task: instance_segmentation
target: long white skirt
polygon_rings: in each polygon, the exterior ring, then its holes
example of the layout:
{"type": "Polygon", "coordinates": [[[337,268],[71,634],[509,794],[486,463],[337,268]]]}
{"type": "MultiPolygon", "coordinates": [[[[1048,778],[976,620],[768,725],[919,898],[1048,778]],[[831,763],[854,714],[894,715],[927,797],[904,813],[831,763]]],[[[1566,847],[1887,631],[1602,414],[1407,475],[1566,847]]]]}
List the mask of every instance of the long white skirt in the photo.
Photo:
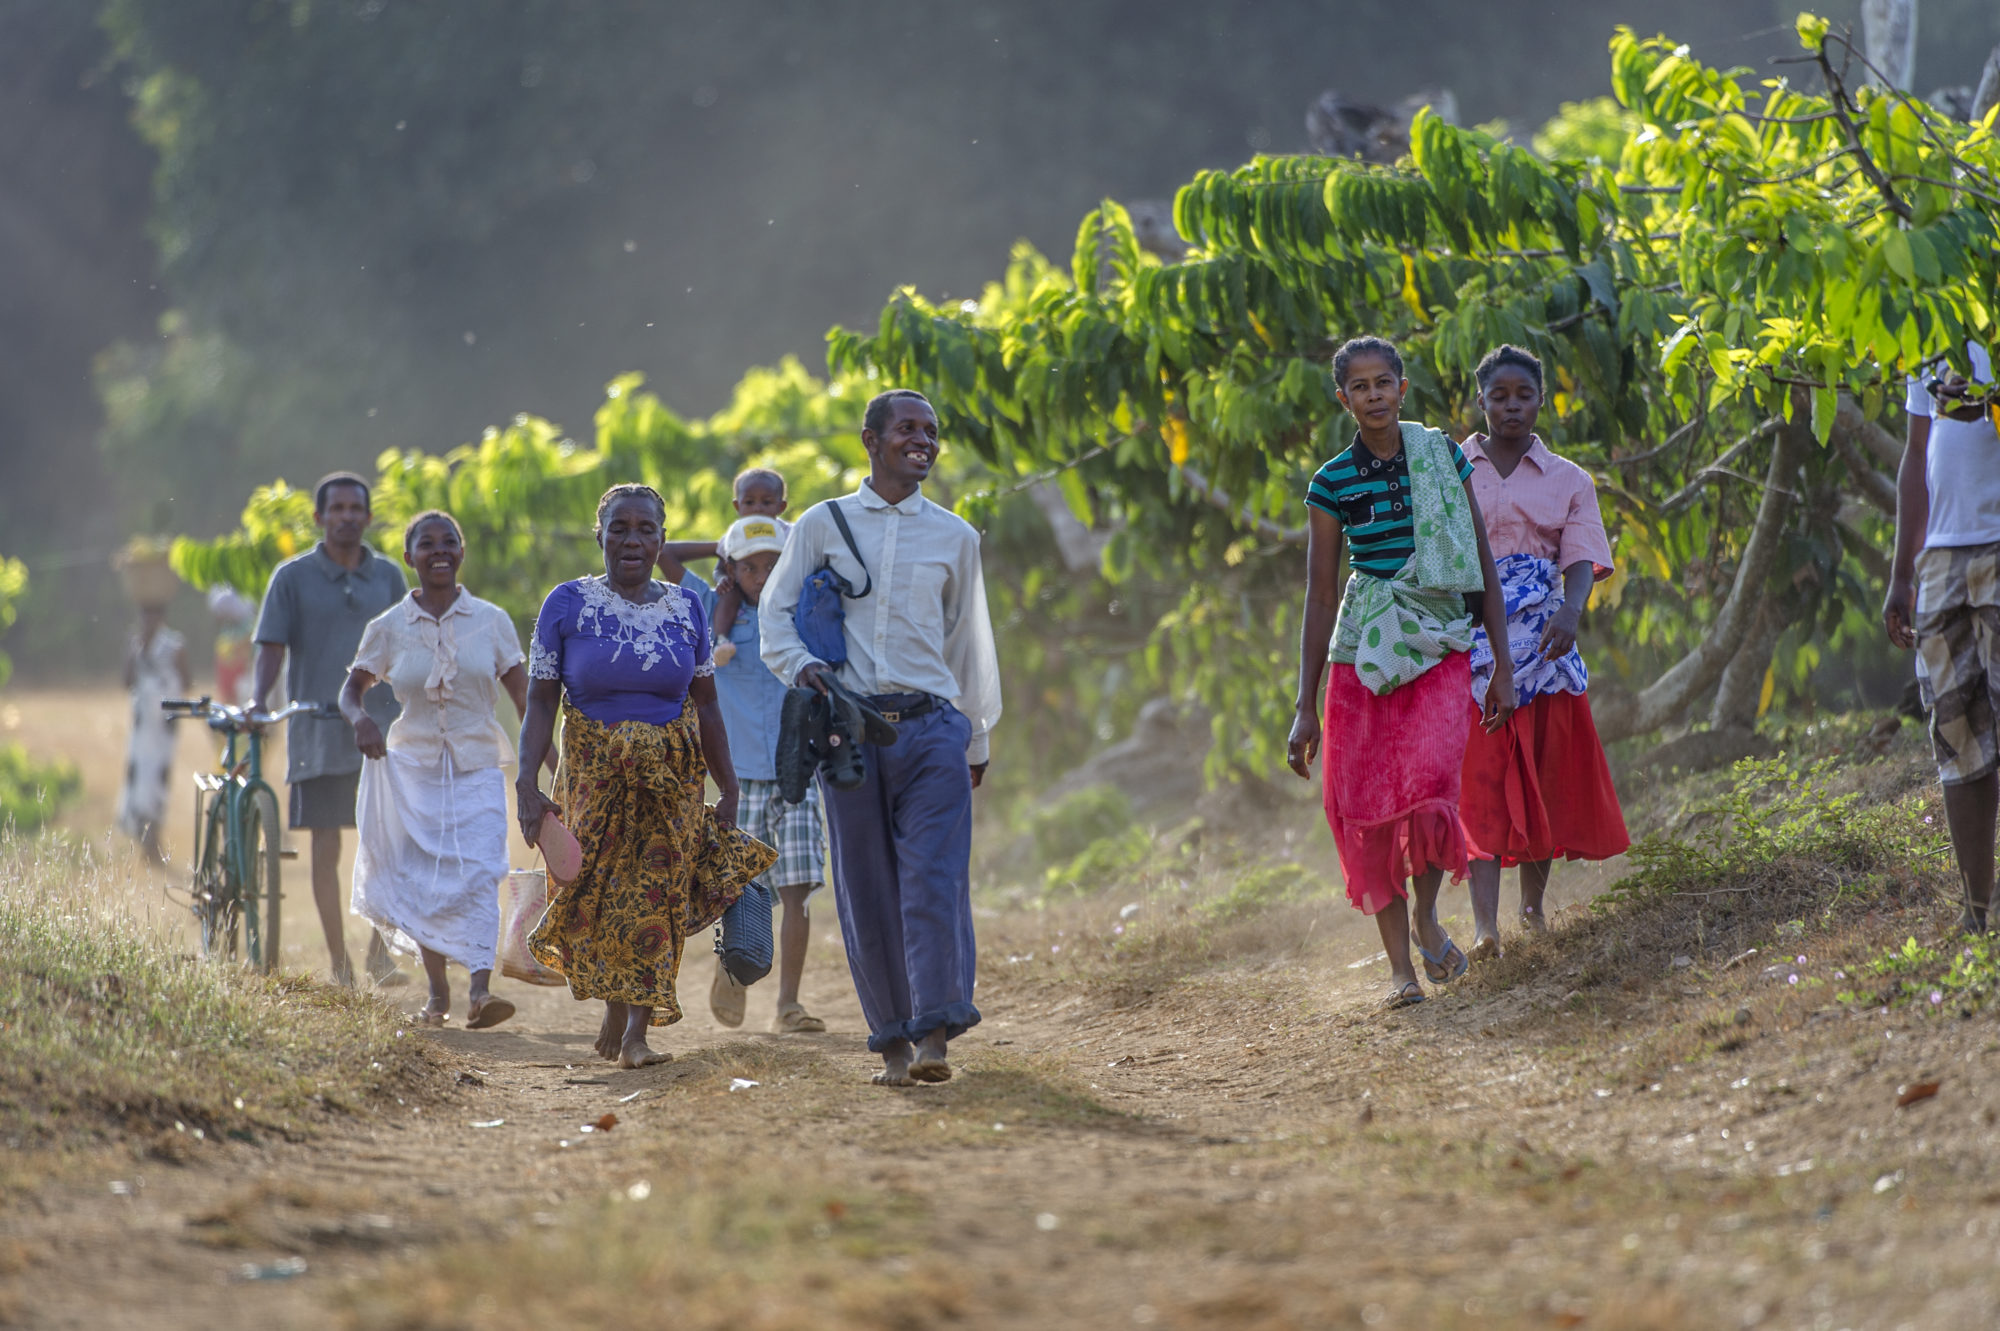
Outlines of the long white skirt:
{"type": "Polygon", "coordinates": [[[499,922],[498,889],[508,870],[508,818],[504,769],[496,767],[469,772],[451,770],[448,757],[437,764],[421,763],[391,749],[384,759],[363,759],[357,802],[358,844],[353,874],[351,911],[373,922],[393,949],[414,954],[420,945],[476,971],[493,968],[499,922]]]}

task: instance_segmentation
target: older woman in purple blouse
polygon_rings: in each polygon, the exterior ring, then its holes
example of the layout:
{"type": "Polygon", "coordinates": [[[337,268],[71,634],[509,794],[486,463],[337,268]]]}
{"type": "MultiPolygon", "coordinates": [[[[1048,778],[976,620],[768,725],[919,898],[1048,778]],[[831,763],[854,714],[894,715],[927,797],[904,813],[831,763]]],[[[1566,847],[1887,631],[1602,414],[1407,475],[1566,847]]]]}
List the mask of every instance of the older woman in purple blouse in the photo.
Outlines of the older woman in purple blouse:
{"type": "Polygon", "coordinates": [[[560,584],[545,599],[530,648],[528,707],[521,734],[517,805],[523,835],[534,845],[546,814],[558,813],[582,849],[582,866],[573,882],[553,885],[548,910],[528,942],[539,961],[564,973],[574,998],[606,1001],[598,1054],[628,1069],[667,1059],[647,1046],[647,1028],[680,1020],[675,984],[686,938],[713,923],[777,854],[735,827],[738,788],[714,685],[709,624],[699,601],[651,577],[661,546],[664,504],[650,486],[620,485],[607,490],[598,507],[597,536],[605,557],[604,574],[560,584]],[[563,720],[561,773],[553,801],[539,790],[537,775],[550,746],[558,711],[563,720]],[[705,780],[712,774],[722,797],[712,809],[704,803],[705,780]]]}

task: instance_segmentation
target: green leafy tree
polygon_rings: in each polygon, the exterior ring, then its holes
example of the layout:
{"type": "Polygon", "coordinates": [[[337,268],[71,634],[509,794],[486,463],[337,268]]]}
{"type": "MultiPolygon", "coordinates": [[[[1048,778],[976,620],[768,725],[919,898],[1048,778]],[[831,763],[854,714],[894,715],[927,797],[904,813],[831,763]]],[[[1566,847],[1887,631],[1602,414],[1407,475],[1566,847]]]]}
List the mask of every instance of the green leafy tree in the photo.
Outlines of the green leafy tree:
{"type": "Polygon", "coordinates": [[[1584,107],[1547,144],[1593,143],[1596,160],[1550,158],[1422,115],[1413,128],[1411,159],[1392,168],[1285,156],[1200,175],[1177,195],[1174,220],[1191,253],[1167,264],[1140,250],[1123,207],[1108,201],[1084,219],[1069,272],[1019,262],[1008,299],[965,306],[898,292],[873,333],[833,332],[830,363],[935,391],[951,438],[967,440],[998,473],[1055,473],[1094,528],[1108,536],[1102,567],[1115,582],[1140,574],[1187,589],[1159,626],[1150,655],[1156,674],[1205,702],[1216,717],[1215,770],[1274,770],[1290,705],[1285,689],[1302,577],[1297,507],[1311,470],[1345,442],[1326,366],[1332,347],[1352,333],[1386,333],[1403,346],[1414,390],[1408,414],[1462,431],[1473,427],[1474,365],[1501,341],[1532,347],[1550,368],[1543,435],[1598,474],[1623,566],[1592,610],[1593,639],[1626,687],[1602,692],[1598,723],[1610,737],[1643,733],[1704,706],[1720,725],[1751,722],[1772,696],[1774,650],[1790,630],[1793,658],[1860,632],[1871,618],[1895,442],[1878,425],[1904,375],[1969,341],[1993,342],[2000,157],[1989,126],[1962,125],[1903,94],[1850,85],[1843,71],[1861,57],[1817,20],[1800,21],[1813,90],[1702,65],[1673,43],[1621,31],[1610,45],[1620,117],[1584,107]],[[1609,153],[1608,126],[1635,125],[1609,153]]]}

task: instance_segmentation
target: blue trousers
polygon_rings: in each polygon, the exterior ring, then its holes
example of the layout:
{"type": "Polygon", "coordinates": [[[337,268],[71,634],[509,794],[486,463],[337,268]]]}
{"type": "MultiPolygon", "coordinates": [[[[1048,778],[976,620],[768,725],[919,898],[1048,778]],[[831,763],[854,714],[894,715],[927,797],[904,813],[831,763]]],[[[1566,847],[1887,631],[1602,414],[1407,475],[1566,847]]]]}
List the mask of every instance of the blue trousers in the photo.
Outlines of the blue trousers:
{"type": "Polygon", "coordinates": [[[953,1039],[981,1020],[973,1004],[976,958],[969,885],[973,793],[966,757],[971,723],[954,708],[946,705],[901,723],[893,746],[863,746],[865,780],[855,789],[840,791],[821,778],[821,791],[827,815],[836,906],[850,968],[870,1034],[867,1048],[879,1054],[897,1041],[914,1041],[941,1027],[953,1039]]]}

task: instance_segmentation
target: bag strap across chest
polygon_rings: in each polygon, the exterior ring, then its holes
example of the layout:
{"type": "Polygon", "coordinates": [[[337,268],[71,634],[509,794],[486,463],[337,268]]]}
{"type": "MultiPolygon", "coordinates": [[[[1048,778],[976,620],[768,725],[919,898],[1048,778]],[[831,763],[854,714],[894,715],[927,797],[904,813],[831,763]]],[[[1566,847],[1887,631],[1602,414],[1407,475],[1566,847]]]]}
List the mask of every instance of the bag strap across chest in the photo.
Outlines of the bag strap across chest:
{"type": "Polygon", "coordinates": [[[863,599],[872,593],[872,575],[860,553],[856,541],[839,502],[835,500],[828,503],[831,515],[853,557],[864,573],[864,586],[859,592],[848,592],[849,599],[863,599]]]}

